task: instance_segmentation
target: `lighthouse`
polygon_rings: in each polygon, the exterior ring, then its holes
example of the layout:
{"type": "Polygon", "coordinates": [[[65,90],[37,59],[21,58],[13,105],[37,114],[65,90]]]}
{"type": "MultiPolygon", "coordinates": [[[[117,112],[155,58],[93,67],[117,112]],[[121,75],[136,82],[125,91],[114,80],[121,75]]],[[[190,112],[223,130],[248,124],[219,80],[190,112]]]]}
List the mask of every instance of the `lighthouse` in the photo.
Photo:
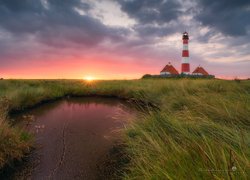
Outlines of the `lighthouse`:
{"type": "Polygon", "coordinates": [[[189,56],[188,44],[189,36],[187,32],[184,32],[182,37],[183,43],[182,59],[181,73],[185,74],[189,74],[190,72],[189,56]]]}

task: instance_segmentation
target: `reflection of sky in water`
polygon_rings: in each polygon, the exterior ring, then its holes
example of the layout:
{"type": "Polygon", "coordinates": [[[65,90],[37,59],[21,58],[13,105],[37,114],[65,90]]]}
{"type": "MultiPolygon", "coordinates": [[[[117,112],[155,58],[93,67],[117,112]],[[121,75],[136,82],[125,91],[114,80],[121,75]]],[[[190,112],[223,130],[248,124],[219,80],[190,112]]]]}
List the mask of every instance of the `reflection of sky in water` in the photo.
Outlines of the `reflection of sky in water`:
{"type": "MultiPolygon", "coordinates": [[[[135,110],[131,109],[127,103],[116,99],[91,97],[93,98],[70,98],[61,100],[51,103],[47,103],[21,114],[17,115],[14,119],[21,120],[20,126],[35,134],[35,145],[37,148],[35,151],[40,157],[38,165],[32,171],[32,178],[44,178],[52,176],[58,179],[68,177],[81,176],[81,174],[85,174],[88,178],[93,179],[97,173],[96,172],[96,162],[105,157],[113,145],[114,141],[119,140],[121,130],[124,126],[135,114],[135,110]],[[62,160],[64,162],[57,163],[62,160]]],[[[35,160],[37,155],[33,155],[35,160]]]]}

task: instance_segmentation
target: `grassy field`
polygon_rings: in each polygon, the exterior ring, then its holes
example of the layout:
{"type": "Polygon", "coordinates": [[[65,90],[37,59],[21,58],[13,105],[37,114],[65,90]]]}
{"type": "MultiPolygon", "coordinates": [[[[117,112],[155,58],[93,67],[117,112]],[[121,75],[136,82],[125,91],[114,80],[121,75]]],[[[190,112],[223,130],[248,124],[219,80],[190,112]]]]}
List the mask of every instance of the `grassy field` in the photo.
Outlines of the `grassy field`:
{"type": "Polygon", "coordinates": [[[8,122],[7,112],[21,110],[40,103],[69,95],[80,96],[98,95],[105,96],[113,96],[132,100],[139,103],[143,102],[144,106],[152,105],[156,106],[160,109],[140,116],[140,120],[134,121],[126,131],[124,140],[126,145],[126,153],[130,160],[126,168],[123,178],[126,179],[247,179],[250,175],[250,81],[234,81],[195,79],[146,79],[144,80],[122,81],[95,81],[90,83],[79,80],[6,80],[0,81],[0,157],[0,167],[14,159],[20,159],[29,149],[32,139],[28,134],[10,126],[8,122]]]}

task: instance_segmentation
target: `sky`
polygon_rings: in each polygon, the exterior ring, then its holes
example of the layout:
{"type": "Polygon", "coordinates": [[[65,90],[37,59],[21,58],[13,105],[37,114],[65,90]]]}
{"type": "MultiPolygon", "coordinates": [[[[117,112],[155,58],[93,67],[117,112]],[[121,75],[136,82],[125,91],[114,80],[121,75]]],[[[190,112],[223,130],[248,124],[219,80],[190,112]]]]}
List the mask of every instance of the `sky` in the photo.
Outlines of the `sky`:
{"type": "Polygon", "coordinates": [[[189,47],[191,72],[200,64],[210,73],[220,78],[246,78],[250,76],[250,0],[244,0],[21,0],[0,0],[0,77],[7,78],[40,79],[80,79],[88,77],[99,79],[136,79],[145,74],[158,74],[168,62],[172,63],[180,73],[182,46],[182,32],[187,31],[190,36],[189,47]]]}

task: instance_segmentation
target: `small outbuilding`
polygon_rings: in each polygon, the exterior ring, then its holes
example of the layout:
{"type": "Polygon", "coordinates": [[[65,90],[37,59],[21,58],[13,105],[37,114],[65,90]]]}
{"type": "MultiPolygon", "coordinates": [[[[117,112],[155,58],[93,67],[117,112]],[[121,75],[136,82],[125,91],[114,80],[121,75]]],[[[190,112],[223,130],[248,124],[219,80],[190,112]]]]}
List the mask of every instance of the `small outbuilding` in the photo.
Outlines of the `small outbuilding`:
{"type": "Polygon", "coordinates": [[[209,74],[203,67],[199,66],[193,71],[193,73],[191,74],[195,75],[204,76],[208,76],[209,74]]]}
{"type": "Polygon", "coordinates": [[[170,61],[163,69],[160,73],[160,75],[179,75],[178,71],[175,69],[173,65],[171,65],[170,61]]]}

